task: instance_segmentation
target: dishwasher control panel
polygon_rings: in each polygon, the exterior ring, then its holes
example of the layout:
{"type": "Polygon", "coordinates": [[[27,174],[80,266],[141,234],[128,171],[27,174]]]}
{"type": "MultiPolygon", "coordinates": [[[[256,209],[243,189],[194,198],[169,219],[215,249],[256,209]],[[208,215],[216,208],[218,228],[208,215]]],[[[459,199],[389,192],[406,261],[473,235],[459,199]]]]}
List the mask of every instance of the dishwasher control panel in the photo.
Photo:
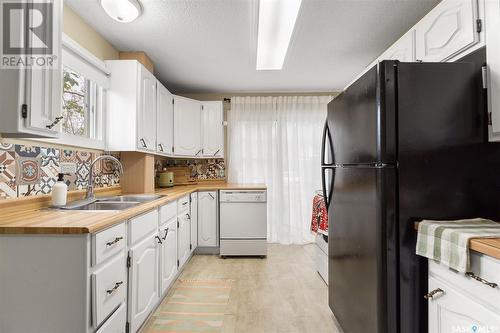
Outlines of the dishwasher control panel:
{"type": "Polygon", "coordinates": [[[267,191],[263,190],[232,190],[234,191],[220,190],[220,202],[267,202],[267,194],[266,196],[267,191]]]}

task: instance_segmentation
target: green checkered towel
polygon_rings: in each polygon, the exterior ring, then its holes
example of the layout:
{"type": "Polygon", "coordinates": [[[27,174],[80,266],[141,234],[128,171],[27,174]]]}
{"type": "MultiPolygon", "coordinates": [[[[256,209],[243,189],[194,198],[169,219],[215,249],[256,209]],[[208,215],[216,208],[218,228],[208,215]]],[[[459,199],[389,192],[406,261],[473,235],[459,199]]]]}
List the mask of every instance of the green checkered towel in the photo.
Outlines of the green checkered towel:
{"type": "Polygon", "coordinates": [[[425,220],[419,223],[416,250],[416,254],[429,258],[460,272],[468,272],[470,263],[469,256],[469,240],[475,238],[500,238],[500,224],[490,220],[479,218],[450,221],[439,221],[425,220]]]}

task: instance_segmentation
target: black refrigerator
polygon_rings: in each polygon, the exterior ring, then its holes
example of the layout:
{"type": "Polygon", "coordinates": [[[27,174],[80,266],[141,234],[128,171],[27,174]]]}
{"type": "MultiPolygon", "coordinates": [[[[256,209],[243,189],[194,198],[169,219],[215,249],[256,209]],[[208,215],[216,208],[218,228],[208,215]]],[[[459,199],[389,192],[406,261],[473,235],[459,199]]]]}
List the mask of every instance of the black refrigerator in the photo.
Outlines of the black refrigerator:
{"type": "Polygon", "coordinates": [[[329,306],[346,333],[377,332],[423,333],[427,331],[427,304],[423,297],[427,290],[427,261],[415,255],[416,233],[413,222],[423,219],[454,219],[480,216],[500,220],[500,206],[498,200],[500,189],[500,145],[487,142],[486,94],[481,81],[481,68],[485,58],[483,49],[456,63],[403,63],[396,61],[383,61],[372,68],[329,103],[327,120],[323,137],[322,170],[324,195],[328,207],[329,225],[329,306]]]}

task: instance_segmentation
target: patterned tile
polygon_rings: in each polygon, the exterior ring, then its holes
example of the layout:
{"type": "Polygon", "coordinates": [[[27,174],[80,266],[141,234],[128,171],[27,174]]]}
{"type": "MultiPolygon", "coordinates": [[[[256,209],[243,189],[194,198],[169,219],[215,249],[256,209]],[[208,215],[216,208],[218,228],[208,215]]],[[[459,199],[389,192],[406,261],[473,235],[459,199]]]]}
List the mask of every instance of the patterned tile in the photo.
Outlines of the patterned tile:
{"type": "MultiPolygon", "coordinates": [[[[93,159],[101,154],[75,150],[70,150],[62,148],[50,148],[27,145],[9,144],[0,142],[0,200],[16,197],[25,196],[30,196],[50,193],[54,184],[57,182],[57,175],[60,171],[60,166],[61,162],[68,162],[75,163],[77,168],[76,174],[65,176],[65,180],[70,190],[86,188],[90,165],[93,159]]],[[[96,181],[95,185],[98,187],[105,187],[119,184],[119,176],[113,163],[102,163],[102,165],[96,165],[96,181]]]]}
{"type": "Polygon", "coordinates": [[[89,152],[76,152],[76,161],[77,165],[75,185],[76,189],[83,189],[87,187],[88,177],[90,170],[90,166],[93,159],[93,154],[89,152]]]}
{"type": "Polygon", "coordinates": [[[14,144],[1,142],[0,145],[0,152],[1,150],[8,151],[13,150],[14,146],[14,144]]]}
{"type": "Polygon", "coordinates": [[[15,150],[16,154],[20,157],[29,157],[34,158],[39,156],[40,154],[41,149],[42,148],[33,146],[25,145],[19,145],[15,144],[15,150]]]}
{"type": "Polygon", "coordinates": [[[28,157],[24,157],[20,158],[17,158],[17,164],[16,185],[33,185],[38,183],[40,179],[41,175],[41,171],[40,167],[41,163],[41,159],[37,157],[36,158],[28,157]]]}
{"type": "Polygon", "coordinates": [[[60,151],[60,162],[71,162],[76,163],[76,152],[72,150],[62,149],[60,151]]]}
{"type": "Polygon", "coordinates": [[[0,152],[0,182],[4,182],[7,183],[13,181],[15,182],[16,175],[16,171],[15,154],[13,151],[6,151],[4,152],[0,152]]]}

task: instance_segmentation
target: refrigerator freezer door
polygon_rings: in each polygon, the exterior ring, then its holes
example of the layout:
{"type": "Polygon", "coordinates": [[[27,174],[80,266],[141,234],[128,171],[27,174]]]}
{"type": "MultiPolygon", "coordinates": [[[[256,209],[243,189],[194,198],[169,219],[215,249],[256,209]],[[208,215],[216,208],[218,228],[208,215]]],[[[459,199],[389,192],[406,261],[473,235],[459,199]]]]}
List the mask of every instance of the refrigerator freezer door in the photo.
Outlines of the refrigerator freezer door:
{"type": "Polygon", "coordinates": [[[352,167],[352,168],[336,168],[334,186],[329,213],[329,305],[345,332],[397,332],[398,318],[397,226],[395,215],[396,168],[372,168],[352,167]]]}
{"type": "Polygon", "coordinates": [[[395,62],[390,61],[374,67],[328,104],[328,114],[327,121],[333,144],[333,150],[336,165],[357,164],[373,164],[378,163],[393,164],[396,160],[396,140],[395,81],[395,62]]]}

